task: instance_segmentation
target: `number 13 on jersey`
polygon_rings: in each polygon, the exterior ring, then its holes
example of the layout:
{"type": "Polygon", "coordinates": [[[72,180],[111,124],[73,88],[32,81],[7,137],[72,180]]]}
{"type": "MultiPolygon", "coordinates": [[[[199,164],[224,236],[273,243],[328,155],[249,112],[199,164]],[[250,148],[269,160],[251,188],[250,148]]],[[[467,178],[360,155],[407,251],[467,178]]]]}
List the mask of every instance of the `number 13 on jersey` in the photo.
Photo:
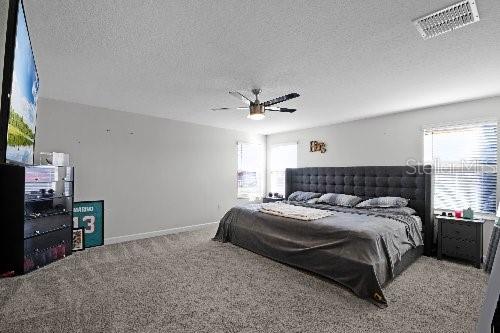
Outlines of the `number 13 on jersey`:
{"type": "Polygon", "coordinates": [[[94,232],[95,230],[95,216],[84,216],[82,219],[82,223],[79,223],[78,219],[80,218],[76,217],[73,217],[73,227],[78,229],[79,225],[83,224],[85,229],[84,229],[86,234],[90,234],[94,232]]]}
{"type": "Polygon", "coordinates": [[[73,228],[83,227],[85,231],[85,248],[90,247],[103,245],[104,241],[104,201],[86,201],[82,202],[75,202],[73,208],[73,228]]]}

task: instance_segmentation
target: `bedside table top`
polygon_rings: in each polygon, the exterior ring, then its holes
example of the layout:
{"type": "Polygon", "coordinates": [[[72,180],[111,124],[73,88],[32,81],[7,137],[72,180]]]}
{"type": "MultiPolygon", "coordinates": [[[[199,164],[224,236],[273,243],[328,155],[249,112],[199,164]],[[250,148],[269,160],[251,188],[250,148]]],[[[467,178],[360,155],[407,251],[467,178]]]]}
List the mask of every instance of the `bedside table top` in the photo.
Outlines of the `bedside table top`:
{"type": "Polygon", "coordinates": [[[484,224],[485,222],[485,220],[481,219],[469,219],[452,217],[439,215],[434,216],[438,219],[452,221],[457,221],[471,223],[475,223],[484,224]]]}
{"type": "Polygon", "coordinates": [[[272,202],[283,201],[286,199],[282,198],[268,197],[264,197],[263,200],[264,204],[266,202],[272,202]]]}

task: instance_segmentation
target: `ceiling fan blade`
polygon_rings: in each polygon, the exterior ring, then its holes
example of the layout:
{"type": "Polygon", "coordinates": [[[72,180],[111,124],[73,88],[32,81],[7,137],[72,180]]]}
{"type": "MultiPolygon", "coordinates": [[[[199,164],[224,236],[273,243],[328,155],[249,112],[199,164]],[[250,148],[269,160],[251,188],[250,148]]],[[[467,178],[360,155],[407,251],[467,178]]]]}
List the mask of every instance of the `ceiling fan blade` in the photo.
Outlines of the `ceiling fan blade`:
{"type": "Polygon", "coordinates": [[[299,97],[300,95],[296,93],[291,93],[265,102],[264,103],[262,103],[265,107],[269,106],[283,102],[291,99],[299,97]]]}
{"type": "Polygon", "coordinates": [[[244,106],[246,107],[239,107],[233,108],[235,107],[230,108],[226,107],[218,108],[213,108],[209,110],[215,111],[224,110],[248,110],[248,107],[244,106]]]}
{"type": "Polygon", "coordinates": [[[248,98],[242,94],[236,91],[231,91],[228,93],[235,97],[239,99],[245,103],[245,104],[250,105],[251,105],[252,101],[248,98]]]}
{"type": "Polygon", "coordinates": [[[233,110],[236,108],[230,108],[224,107],[222,108],[215,108],[209,109],[213,111],[226,110],[233,110]]]}
{"type": "Polygon", "coordinates": [[[292,113],[296,111],[296,109],[280,108],[267,108],[264,110],[269,111],[283,112],[292,113]]]}

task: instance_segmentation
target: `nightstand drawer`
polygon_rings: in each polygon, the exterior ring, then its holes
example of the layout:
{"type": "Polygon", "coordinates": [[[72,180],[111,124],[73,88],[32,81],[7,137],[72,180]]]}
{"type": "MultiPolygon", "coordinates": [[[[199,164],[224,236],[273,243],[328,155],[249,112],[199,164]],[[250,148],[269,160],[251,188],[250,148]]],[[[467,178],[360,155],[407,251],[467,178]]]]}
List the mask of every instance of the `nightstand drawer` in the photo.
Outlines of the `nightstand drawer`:
{"type": "Polygon", "coordinates": [[[443,237],[460,239],[472,241],[475,241],[476,237],[476,230],[474,225],[461,223],[453,223],[449,222],[442,225],[442,235],[443,237]]]}
{"type": "Polygon", "coordinates": [[[442,253],[446,255],[451,256],[458,258],[465,259],[474,259],[475,255],[476,247],[476,243],[474,242],[454,239],[448,238],[442,238],[442,253]]]}

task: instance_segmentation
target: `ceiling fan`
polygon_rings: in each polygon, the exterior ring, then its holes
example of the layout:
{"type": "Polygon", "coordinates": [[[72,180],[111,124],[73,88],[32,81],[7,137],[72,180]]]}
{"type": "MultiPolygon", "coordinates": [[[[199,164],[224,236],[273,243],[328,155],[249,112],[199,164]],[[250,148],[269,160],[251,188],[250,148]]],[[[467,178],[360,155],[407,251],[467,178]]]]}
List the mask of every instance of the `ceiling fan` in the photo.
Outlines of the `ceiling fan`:
{"type": "Polygon", "coordinates": [[[247,117],[254,120],[260,120],[265,118],[265,111],[271,111],[292,113],[296,111],[296,109],[292,109],[277,107],[270,107],[273,105],[295,98],[299,97],[300,95],[296,93],[292,93],[263,102],[259,102],[258,96],[261,92],[261,89],[252,89],[252,92],[255,96],[255,101],[252,101],[248,98],[242,94],[236,91],[228,92],[233,96],[239,99],[244,102],[247,106],[243,107],[231,108],[216,108],[210,109],[215,111],[218,110],[230,110],[234,109],[239,110],[249,110],[249,114],[247,117]]]}

